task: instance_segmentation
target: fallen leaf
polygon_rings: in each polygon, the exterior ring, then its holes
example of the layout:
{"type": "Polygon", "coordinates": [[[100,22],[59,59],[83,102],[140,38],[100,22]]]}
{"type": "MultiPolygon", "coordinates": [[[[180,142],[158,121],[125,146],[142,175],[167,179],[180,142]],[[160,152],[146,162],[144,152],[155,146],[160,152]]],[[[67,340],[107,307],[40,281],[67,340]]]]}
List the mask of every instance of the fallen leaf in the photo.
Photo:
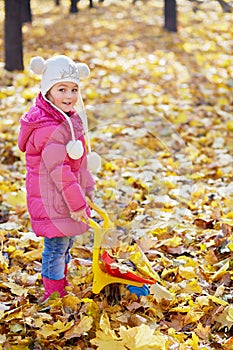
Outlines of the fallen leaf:
{"type": "Polygon", "coordinates": [[[65,332],[64,336],[66,339],[70,339],[75,337],[79,337],[83,335],[89,331],[92,327],[93,322],[93,318],[89,316],[85,316],[76,324],[70,329],[66,332],[65,332]]]}

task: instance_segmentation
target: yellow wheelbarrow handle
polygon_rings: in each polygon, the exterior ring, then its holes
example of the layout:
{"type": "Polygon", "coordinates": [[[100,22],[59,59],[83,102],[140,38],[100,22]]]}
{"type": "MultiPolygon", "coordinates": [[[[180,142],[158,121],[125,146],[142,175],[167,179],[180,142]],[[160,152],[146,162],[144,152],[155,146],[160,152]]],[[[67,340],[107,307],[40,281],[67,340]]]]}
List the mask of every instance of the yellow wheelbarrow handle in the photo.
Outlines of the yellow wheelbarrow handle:
{"type": "Polygon", "coordinates": [[[115,227],[111,221],[107,213],[101,208],[96,204],[87,199],[88,205],[100,215],[104,220],[103,229],[99,224],[93,220],[89,218],[89,224],[94,230],[94,237],[93,260],[92,266],[93,274],[93,284],[92,289],[93,293],[97,294],[106,286],[113,283],[129,284],[135,286],[142,287],[143,283],[138,282],[130,280],[109,275],[109,274],[103,271],[104,267],[103,268],[103,263],[99,260],[100,256],[100,246],[106,229],[110,229],[115,227]]]}

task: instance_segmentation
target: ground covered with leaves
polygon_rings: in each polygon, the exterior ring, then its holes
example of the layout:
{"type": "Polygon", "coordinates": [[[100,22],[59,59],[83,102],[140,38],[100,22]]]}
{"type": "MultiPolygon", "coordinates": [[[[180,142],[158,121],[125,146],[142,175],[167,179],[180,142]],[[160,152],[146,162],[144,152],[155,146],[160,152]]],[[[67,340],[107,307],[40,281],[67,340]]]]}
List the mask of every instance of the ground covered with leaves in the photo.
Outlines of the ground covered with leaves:
{"type": "MultiPolygon", "coordinates": [[[[169,33],[163,30],[163,1],[138,1],[134,7],[129,1],[106,1],[90,11],[85,1],[79,2],[79,14],[69,15],[69,2],[64,0],[60,7],[54,7],[54,1],[32,1],[33,23],[23,26],[25,71],[9,73],[4,70],[4,53],[0,52],[1,67],[0,82],[0,155],[1,159],[0,180],[0,237],[1,241],[0,262],[0,348],[15,350],[65,349],[134,350],[165,349],[170,350],[197,349],[233,349],[233,305],[232,282],[233,222],[233,191],[232,176],[233,154],[233,73],[232,44],[233,36],[232,13],[223,13],[216,1],[203,2],[195,12],[190,1],[179,0],[178,33],[169,33]],[[47,58],[56,53],[68,55],[72,58],[87,63],[91,69],[91,77],[82,83],[82,92],[87,108],[93,149],[102,156],[103,166],[97,177],[96,202],[108,212],[117,227],[111,237],[113,245],[125,247],[135,241],[145,253],[158,277],[158,284],[150,286],[150,295],[139,298],[129,294],[124,284],[118,289],[113,285],[96,295],[92,293],[92,268],[93,230],[77,240],[73,249],[73,260],[70,266],[68,295],[62,299],[55,297],[43,304],[38,301],[43,294],[41,278],[41,254],[44,242],[31,231],[25,200],[25,159],[17,148],[17,137],[20,117],[31,105],[39,89],[39,78],[28,71],[30,57],[37,55],[47,58]]],[[[0,40],[3,44],[2,28],[0,40]]]]}

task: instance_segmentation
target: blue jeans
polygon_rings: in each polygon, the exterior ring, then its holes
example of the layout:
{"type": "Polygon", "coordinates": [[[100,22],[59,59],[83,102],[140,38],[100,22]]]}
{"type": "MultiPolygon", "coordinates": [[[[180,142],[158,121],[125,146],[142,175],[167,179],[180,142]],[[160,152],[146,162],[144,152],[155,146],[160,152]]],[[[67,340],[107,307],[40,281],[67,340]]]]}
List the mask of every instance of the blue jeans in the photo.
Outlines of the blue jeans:
{"type": "Polygon", "coordinates": [[[42,276],[49,279],[54,280],[59,280],[64,278],[65,265],[68,264],[71,259],[70,250],[73,244],[75,237],[56,237],[54,238],[44,238],[44,250],[42,254],[42,276]]]}

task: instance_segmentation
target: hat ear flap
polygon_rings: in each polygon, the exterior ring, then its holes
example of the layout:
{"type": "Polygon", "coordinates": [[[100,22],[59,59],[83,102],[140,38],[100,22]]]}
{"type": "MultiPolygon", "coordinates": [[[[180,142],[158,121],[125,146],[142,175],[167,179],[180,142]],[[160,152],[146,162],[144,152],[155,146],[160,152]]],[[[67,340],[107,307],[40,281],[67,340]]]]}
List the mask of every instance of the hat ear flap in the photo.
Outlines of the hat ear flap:
{"type": "Polygon", "coordinates": [[[33,58],[32,57],[30,64],[30,68],[34,73],[39,74],[43,74],[44,71],[46,66],[45,61],[42,57],[38,56],[37,56],[33,58]]]}
{"type": "Polygon", "coordinates": [[[89,77],[90,73],[90,70],[88,66],[84,63],[77,63],[76,65],[78,73],[80,78],[85,78],[89,77]]]}

